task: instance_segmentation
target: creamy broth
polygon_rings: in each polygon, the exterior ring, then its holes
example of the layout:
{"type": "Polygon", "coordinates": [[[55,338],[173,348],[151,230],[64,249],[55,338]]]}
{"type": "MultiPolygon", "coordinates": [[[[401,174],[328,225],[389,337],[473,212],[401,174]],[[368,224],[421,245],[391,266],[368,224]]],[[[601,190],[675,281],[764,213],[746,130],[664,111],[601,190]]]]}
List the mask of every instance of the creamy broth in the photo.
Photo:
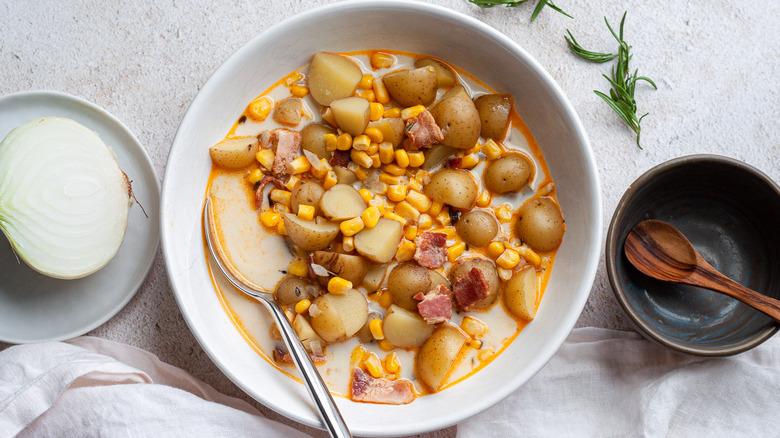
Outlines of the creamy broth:
{"type": "MultiPolygon", "coordinates": [[[[229,170],[213,165],[207,195],[212,198],[221,243],[233,265],[251,282],[272,291],[286,274],[291,262],[298,260],[289,250],[283,237],[263,226],[258,219],[253,186],[247,182],[248,172],[259,167],[257,162],[247,169],[229,170]]],[[[486,310],[475,309],[469,312],[453,312],[450,324],[459,326],[466,315],[475,318],[487,325],[487,332],[476,341],[472,338],[461,351],[458,360],[439,391],[456,383],[483,368],[514,340],[527,323],[511,315],[500,298],[486,310]]],[[[535,169],[528,186],[519,192],[492,197],[491,208],[507,203],[513,215],[510,221],[499,221],[499,232],[495,239],[516,240],[514,225],[519,207],[529,199],[543,195],[555,198],[555,192],[541,150],[522,120],[512,111],[505,138],[500,141],[505,150],[522,152],[530,158],[535,169]]],[[[273,322],[263,307],[234,290],[220,274],[213,274],[212,278],[225,311],[244,338],[261,356],[289,376],[297,376],[294,366],[287,364],[277,364],[273,356],[274,348],[283,347],[282,341],[273,339],[273,322]]],[[[378,342],[362,343],[354,337],[342,343],[328,344],[325,348],[326,361],[316,364],[331,392],[348,397],[350,393],[350,369],[358,364],[363,351],[375,353],[381,360],[391,353],[382,349],[378,342]]],[[[391,68],[374,70],[370,65],[368,51],[346,54],[361,67],[363,73],[372,74],[377,81],[387,72],[413,67],[414,60],[422,55],[391,51],[397,60],[391,68]]],[[[415,364],[416,349],[407,350],[395,348],[401,371],[391,377],[411,380],[418,395],[428,394],[431,390],[418,380],[415,364]]],[[[261,123],[242,116],[225,137],[258,136],[261,132],[283,127],[270,117],[261,123]]],[[[289,86],[305,77],[308,66],[303,66],[279,81],[262,94],[277,102],[291,95],[289,86]]],[[[472,97],[496,92],[456,67],[447,65],[456,73],[458,83],[464,86],[472,97]]],[[[540,304],[553,264],[555,251],[540,253],[543,262],[537,269],[538,290],[536,306],[540,304]]],[[[312,122],[323,122],[318,110],[320,106],[310,95],[306,95],[303,100],[303,118],[296,130],[312,122]]],[[[460,258],[478,257],[488,258],[485,248],[470,248],[460,258]]],[[[368,299],[369,311],[384,314],[385,310],[375,299],[368,299]]],[[[476,175],[481,175],[486,163],[484,159],[470,171],[476,175]]],[[[388,274],[396,262],[391,260],[379,290],[386,288],[388,274]]],[[[445,229],[456,230],[453,226],[434,226],[433,232],[445,229]]],[[[448,260],[440,271],[447,272],[451,264],[448,260]]],[[[359,287],[355,287],[371,298],[376,296],[359,287]]],[[[437,101],[447,90],[439,89],[437,101]]],[[[478,177],[481,193],[483,181],[478,177]]],[[[353,186],[362,187],[359,180],[353,186]]],[[[455,241],[448,238],[448,246],[455,241]]],[[[486,140],[480,136],[479,144],[486,140]]]]}

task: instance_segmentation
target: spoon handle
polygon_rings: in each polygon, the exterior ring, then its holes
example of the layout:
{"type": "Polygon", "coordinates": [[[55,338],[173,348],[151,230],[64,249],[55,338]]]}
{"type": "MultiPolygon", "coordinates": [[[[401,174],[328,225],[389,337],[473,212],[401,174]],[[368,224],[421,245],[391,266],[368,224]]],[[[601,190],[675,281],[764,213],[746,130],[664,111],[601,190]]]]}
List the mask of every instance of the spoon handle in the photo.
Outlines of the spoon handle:
{"type": "Polygon", "coordinates": [[[738,300],[762,312],[776,321],[780,323],[780,300],[775,299],[759,293],[748,288],[731,279],[708,266],[700,266],[695,273],[695,285],[720,292],[738,300]]]}
{"type": "Polygon", "coordinates": [[[275,320],[293,361],[298,369],[306,387],[317,407],[326,428],[332,437],[352,437],[330,393],[305,349],[294,331],[283,310],[276,301],[263,298],[263,302],[273,316],[275,320]]]}

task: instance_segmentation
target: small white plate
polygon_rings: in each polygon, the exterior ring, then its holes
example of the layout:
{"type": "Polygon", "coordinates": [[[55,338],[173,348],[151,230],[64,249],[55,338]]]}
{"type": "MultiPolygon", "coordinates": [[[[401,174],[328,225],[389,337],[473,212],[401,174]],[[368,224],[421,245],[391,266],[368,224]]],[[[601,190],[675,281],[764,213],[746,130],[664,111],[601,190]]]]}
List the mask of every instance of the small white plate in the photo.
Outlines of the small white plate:
{"type": "Polygon", "coordinates": [[[17,259],[8,242],[0,232],[0,341],[22,343],[70,339],[83,334],[103,324],[124,307],[135,294],[151,267],[159,242],[159,183],[147,154],[136,138],[119,120],[103,109],[85,100],[68,94],[51,91],[34,91],[17,93],[0,97],[0,140],[16,126],[38,117],[55,116],[70,118],[95,131],[106,144],[112,148],[121,167],[132,182],[132,188],[136,198],[146,211],[147,218],[136,203],[131,206],[125,238],[117,254],[109,264],[94,274],[78,280],[59,280],[39,274],[17,259]]]}

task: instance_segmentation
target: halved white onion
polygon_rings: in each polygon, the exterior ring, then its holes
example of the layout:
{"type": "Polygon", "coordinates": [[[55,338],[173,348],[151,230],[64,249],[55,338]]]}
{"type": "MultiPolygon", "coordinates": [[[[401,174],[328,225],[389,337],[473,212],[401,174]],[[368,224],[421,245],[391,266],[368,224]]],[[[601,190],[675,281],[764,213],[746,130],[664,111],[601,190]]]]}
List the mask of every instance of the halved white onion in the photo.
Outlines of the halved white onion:
{"type": "Polygon", "coordinates": [[[44,275],[64,279],[80,278],[95,272],[107,264],[116,254],[125,235],[131,198],[130,184],[111,150],[96,133],[73,120],[55,117],[45,117],[26,122],[10,132],[0,144],[0,228],[7,237],[17,254],[31,267],[44,275]]]}

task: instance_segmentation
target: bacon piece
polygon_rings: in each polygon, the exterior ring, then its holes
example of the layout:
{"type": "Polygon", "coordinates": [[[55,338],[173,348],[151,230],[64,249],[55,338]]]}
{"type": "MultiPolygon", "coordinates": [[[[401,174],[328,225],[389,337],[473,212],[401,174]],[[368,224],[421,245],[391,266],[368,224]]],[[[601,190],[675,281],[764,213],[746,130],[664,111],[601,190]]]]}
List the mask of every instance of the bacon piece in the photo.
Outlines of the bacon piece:
{"type": "Polygon", "coordinates": [[[444,165],[445,168],[458,169],[462,168],[462,158],[458,157],[454,157],[446,161],[444,165]]]}
{"type": "Polygon", "coordinates": [[[301,132],[289,130],[283,128],[275,129],[270,132],[270,143],[275,146],[275,157],[272,166],[272,173],[276,176],[287,175],[287,164],[293,161],[297,156],[301,141],[301,132]]]}
{"type": "MultiPolygon", "coordinates": [[[[275,348],[273,352],[274,360],[277,364],[289,365],[293,364],[292,358],[289,352],[285,352],[278,348],[275,348]]],[[[327,360],[326,356],[310,353],[308,353],[313,362],[318,363],[322,363],[327,360]]]]}
{"type": "Polygon", "coordinates": [[[389,404],[398,405],[411,403],[416,397],[412,383],[405,379],[391,380],[384,378],[374,378],[361,369],[356,367],[352,371],[351,397],[352,401],[371,403],[389,404]]]}
{"type": "Polygon", "coordinates": [[[446,242],[447,237],[445,233],[429,232],[419,234],[415,239],[416,249],[414,257],[418,264],[429,269],[436,269],[443,266],[447,259],[446,242]]]}
{"type": "Polygon", "coordinates": [[[455,297],[456,302],[459,308],[464,311],[470,311],[473,305],[488,296],[489,290],[489,285],[482,271],[477,268],[472,268],[469,272],[459,276],[453,284],[452,291],[455,297]]]}
{"type": "Polygon", "coordinates": [[[413,147],[418,149],[439,143],[444,139],[444,135],[431,114],[427,110],[406,121],[406,134],[411,141],[413,147]]]}
{"type": "Polygon", "coordinates": [[[258,182],[256,191],[255,192],[255,202],[256,208],[261,208],[263,203],[264,197],[264,190],[265,186],[269,183],[273,183],[276,187],[281,189],[285,188],[284,186],[284,182],[277,178],[273,176],[266,175],[258,182]]]}
{"type": "Polygon", "coordinates": [[[451,291],[445,286],[440,284],[424,295],[422,292],[416,294],[413,298],[420,301],[417,305],[418,312],[428,324],[435,324],[449,321],[452,316],[452,310],[451,291]]]}
{"type": "Polygon", "coordinates": [[[343,167],[347,167],[350,161],[350,151],[335,150],[329,163],[333,167],[339,166],[343,167]]]}

